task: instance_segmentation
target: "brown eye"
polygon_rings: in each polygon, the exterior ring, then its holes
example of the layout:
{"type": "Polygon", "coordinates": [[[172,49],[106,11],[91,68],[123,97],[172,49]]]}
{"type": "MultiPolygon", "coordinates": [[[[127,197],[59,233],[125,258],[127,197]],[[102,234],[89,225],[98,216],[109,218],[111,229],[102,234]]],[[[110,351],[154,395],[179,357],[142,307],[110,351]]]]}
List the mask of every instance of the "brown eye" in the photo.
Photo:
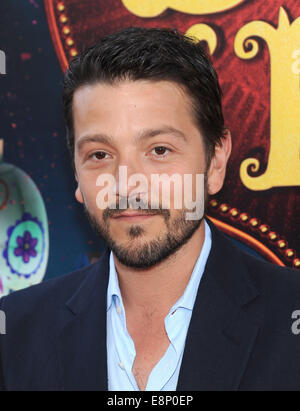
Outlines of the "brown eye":
{"type": "Polygon", "coordinates": [[[97,152],[92,155],[98,160],[100,160],[104,159],[107,153],[100,151],[97,152]]]}
{"type": "Polygon", "coordinates": [[[156,147],[153,149],[157,155],[161,156],[165,154],[166,154],[167,149],[168,150],[167,148],[162,146],[157,146],[159,147],[156,147]]]}

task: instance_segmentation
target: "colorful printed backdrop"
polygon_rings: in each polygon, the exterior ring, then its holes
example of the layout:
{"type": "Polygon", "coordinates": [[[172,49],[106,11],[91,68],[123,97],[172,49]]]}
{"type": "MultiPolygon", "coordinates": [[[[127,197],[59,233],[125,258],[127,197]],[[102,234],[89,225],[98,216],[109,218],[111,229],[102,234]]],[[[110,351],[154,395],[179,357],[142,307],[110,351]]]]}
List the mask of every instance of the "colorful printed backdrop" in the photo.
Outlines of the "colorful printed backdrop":
{"type": "Polygon", "coordinates": [[[206,42],[219,76],[224,95],[224,106],[226,122],[233,134],[233,153],[229,164],[227,180],[223,190],[211,201],[209,212],[218,226],[232,236],[246,243],[268,259],[278,264],[299,267],[300,263],[297,253],[300,226],[299,211],[300,161],[299,155],[300,145],[300,2],[292,0],[275,0],[268,2],[260,0],[113,0],[108,2],[104,0],[92,0],[85,3],[75,0],[56,1],[45,0],[48,22],[55,48],[62,70],[66,69],[69,60],[85,47],[93,44],[103,35],[127,26],[164,27],[176,28],[200,41],[206,42]]]}
{"type": "Polygon", "coordinates": [[[224,232],[238,241],[240,245],[277,264],[300,268],[299,260],[300,124],[300,2],[293,0],[184,0],[63,0],[3,0],[0,5],[0,78],[1,124],[0,137],[4,142],[0,167],[0,296],[48,278],[60,275],[84,265],[101,254],[104,243],[95,237],[74,197],[74,180],[65,143],[65,133],[61,109],[61,79],[69,60],[84,48],[94,43],[103,35],[127,26],[172,27],[205,42],[218,72],[224,95],[224,112],[227,126],[232,130],[233,150],[224,187],[210,202],[209,215],[224,232]]]}

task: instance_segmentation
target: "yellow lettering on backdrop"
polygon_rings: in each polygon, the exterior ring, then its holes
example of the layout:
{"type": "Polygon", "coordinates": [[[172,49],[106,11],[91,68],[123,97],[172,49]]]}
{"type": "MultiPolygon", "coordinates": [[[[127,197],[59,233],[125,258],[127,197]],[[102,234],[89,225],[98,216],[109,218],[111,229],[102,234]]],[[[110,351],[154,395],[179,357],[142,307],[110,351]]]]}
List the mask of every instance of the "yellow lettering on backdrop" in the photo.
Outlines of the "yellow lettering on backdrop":
{"type": "Polygon", "coordinates": [[[200,23],[194,25],[189,28],[185,34],[186,36],[191,38],[195,40],[196,42],[205,40],[208,43],[210,53],[212,56],[217,46],[217,36],[214,30],[209,26],[205,24],[200,23]]]}
{"type": "MultiPolygon", "coordinates": [[[[248,166],[252,167],[252,171],[257,172],[261,166],[257,158],[247,158],[240,165],[240,178],[244,185],[251,190],[264,190],[280,186],[300,186],[300,89],[299,79],[300,67],[299,63],[300,51],[300,16],[291,25],[286,11],[281,6],[279,14],[278,29],[263,21],[254,21],[247,24],[239,30],[236,36],[234,46],[237,56],[243,59],[250,59],[256,56],[259,50],[259,43],[252,37],[259,37],[266,41],[269,48],[271,71],[271,112],[270,149],[266,172],[256,177],[248,175],[248,166]]],[[[252,136],[245,136],[246,139],[252,136]]]]}
{"type": "Polygon", "coordinates": [[[140,17],[155,17],[159,15],[168,8],[181,12],[189,14],[207,14],[225,11],[234,7],[242,3],[247,0],[177,0],[122,0],[123,5],[132,13],[140,17]]]}
{"type": "Polygon", "coordinates": [[[293,64],[292,66],[292,70],[294,74],[299,75],[300,75],[300,49],[298,50],[294,50],[293,55],[292,53],[292,58],[296,60],[293,64]]]}

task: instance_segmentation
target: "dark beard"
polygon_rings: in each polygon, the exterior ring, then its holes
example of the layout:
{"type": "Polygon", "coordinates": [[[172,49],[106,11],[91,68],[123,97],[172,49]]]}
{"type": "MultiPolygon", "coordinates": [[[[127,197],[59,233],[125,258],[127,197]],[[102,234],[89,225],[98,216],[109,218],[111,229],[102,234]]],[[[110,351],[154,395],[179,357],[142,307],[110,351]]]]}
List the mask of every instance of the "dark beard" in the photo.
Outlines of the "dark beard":
{"type": "MultiPolygon", "coordinates": [[[[119,210],[106,209],[103,214],[107,216],[103,218],[103,223],[99,223],[95,217],[89,213],[85,206],[86,214],[95,232],[104,239],[119,261],[126,266],[136,268],[149,268],[159,263],[174,253],[188,241],[199,227],[203,218],[196,220],[186,220],[185,213],[187,212],[183,209],[180,214],[171,222],[169,210],[155,210],[156,213],[162,215],[169,231],[161,237],[139,246],[135,242],[133,247],[130,241],[127,246],[121,246],[110,236],[109,231],[108,215],[119,210]]],[[[145,231],[141,225],[135,224],[128,227],[128,235],[131,240],[142,237],[145,231]]],[[[153,213],[153,210],[149,210],[149,213],[153,213]]],[[[143,209],[143,213],[148,211],[143,209]]]]}
{"type": "MultiPolygon", "coordinates": [[[[161,262],[173,254],[189,240],[200,226],[203,217],[197,220],[186,220],[186,212],[191,212],[191,210],[181,210],[180,214],[171,220],[169,210],[161,208],[155,209],[151,209],[143,208],[143,201],[139,203],[143,213],[157,214],[162,216],[168,229],[167,233],[145,244],[138,245],[133,239],[142,238],[145,231],[141,225],[137,224],[131,225],[127,230],[129,241],[127,246],[118,245],[116,241],[109,235],[109,218],[120,212],[119,207],[115,209],[110,208],[106,208],[103,213],[103,221],[100,223],[89,211],[84,204],[84,209],[92,227],[98,235],[104,239],[119,261],[126,266],[134,268],[149,268],[161,262]]],[[[204,197],[205,211],[208,203],[207,176],[205,172],[205,188],[204,197]]],[[[128,200],[129,208],[131,202],[128,200]]],[[[123,208],[121,212],[126,212],[123,208]]]]}

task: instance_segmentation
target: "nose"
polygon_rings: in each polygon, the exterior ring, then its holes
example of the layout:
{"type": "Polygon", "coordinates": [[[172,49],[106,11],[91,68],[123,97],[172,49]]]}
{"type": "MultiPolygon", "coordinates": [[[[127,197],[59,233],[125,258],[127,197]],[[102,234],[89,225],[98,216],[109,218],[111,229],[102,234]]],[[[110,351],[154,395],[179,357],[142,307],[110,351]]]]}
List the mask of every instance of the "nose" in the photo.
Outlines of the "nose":
{"type": "Polygon", "coordinates": [[[116,171],[116,196],[122,199],[130,201],[131,198],[138,198],[145,201],[148,194],[148,180],[143,166],[140,160],[136,158],[132,158],[125,161],[120,162],[116,171]]]}

